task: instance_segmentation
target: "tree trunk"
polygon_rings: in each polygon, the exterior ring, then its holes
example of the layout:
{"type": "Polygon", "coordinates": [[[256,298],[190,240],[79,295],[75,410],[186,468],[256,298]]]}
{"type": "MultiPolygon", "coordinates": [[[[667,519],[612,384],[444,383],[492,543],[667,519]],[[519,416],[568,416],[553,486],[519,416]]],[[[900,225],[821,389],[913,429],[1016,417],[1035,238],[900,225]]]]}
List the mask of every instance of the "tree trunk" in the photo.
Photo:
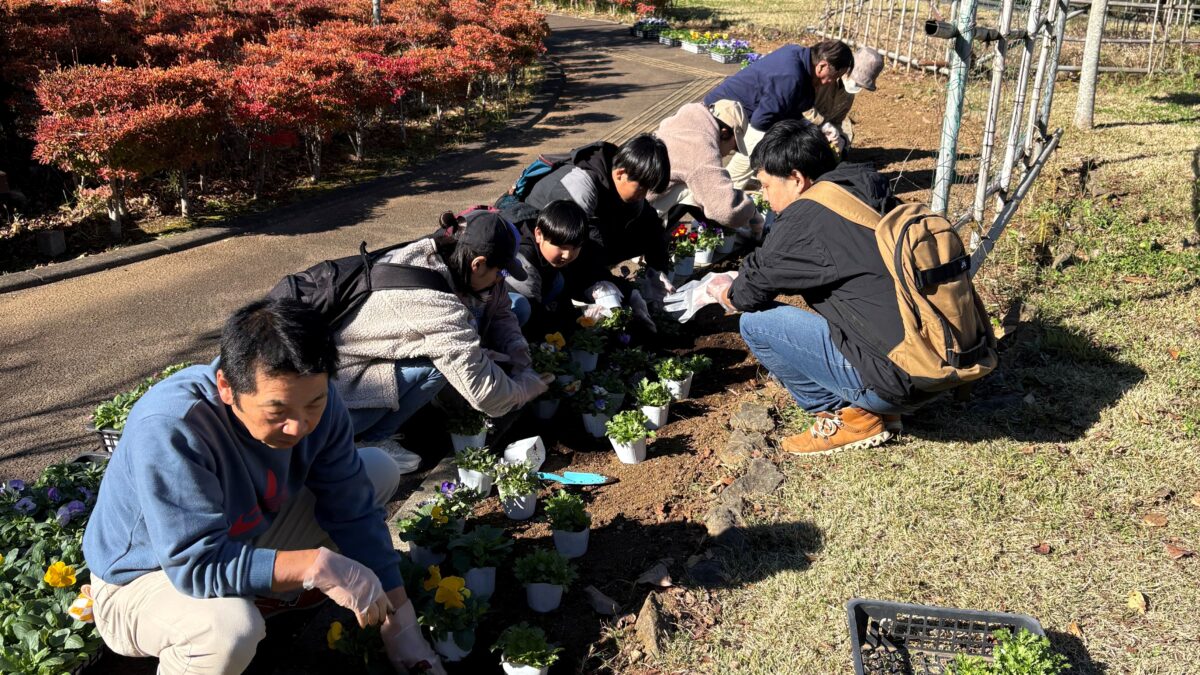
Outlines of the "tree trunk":
{"type": "Polygon", "coordinates": [[[372,0],[372,25],[377,26],[381,25],[382,21],[382,0],[372,0]]]}
{"type": "Polygon", "coordinates": [[[313,183],[319,182],[321,175],[321,158],[323,146],[320,134],[313,134],[305,137],[305,143],[308,150],[309,160],[311,172],[311,179],[313,183]]]}
{"type": "Polygon", "coordinates": [[[1075,127],[1081,129],[1092,129],[1094,122],[1095,87],[1098,75],[1099,58],[1108,3],[1108,0],[1092,0],[1089,12],[1087,29],[1074,122],[1075,127]]]}
{"type": "Polygon", "coordinates": [[[188,187],[188,172],[182,169],[179,173],[179,192],[180,214],[182,218],[190,218],[190,203],[188,187]]]}
{"type": "Polygon", "coordinates": [[[122,235],[122,209],[120,205],[121,197],[121,183],[120,179],[115,178],[110,181],[110,186],[111,194],[108,201],[107,213],[109,220],[109,232],[111,237],[116,240],[120,239],[122,235]]]}
{"type": "Polygon", "coordinates": [[[253,192],[253,199],[256,200],[260,198],[262,190],[264,186],[267,163],[267,156],[268,152],[265,146],[261,151],[255,177],[255,182],[253,192]]]}
{"type": "Polygon", "coordinates": [[[364,158],[364,145],[366,133],[366,123],[359,121],[356,125],[354,129],[347,134],[351,143],[355,161],[361,162],[364,158]]]}

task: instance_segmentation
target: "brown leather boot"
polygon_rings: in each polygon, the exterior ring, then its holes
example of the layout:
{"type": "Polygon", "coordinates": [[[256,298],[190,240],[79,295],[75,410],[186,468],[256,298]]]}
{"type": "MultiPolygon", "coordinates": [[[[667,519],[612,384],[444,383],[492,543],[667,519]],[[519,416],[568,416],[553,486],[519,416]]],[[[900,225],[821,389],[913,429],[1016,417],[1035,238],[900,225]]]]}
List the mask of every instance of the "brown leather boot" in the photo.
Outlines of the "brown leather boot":
{"type": "Polygon", "coordinates": [[[819,415],[810,429],[805,433],[785,438],[782,443],[782,448],[789,453],[806,455],[827,454],[840,450],[876,447],[887,441],[892,435],[885,427],[883,417],[859,408],[848,407],[829,415],[819,415]]]}

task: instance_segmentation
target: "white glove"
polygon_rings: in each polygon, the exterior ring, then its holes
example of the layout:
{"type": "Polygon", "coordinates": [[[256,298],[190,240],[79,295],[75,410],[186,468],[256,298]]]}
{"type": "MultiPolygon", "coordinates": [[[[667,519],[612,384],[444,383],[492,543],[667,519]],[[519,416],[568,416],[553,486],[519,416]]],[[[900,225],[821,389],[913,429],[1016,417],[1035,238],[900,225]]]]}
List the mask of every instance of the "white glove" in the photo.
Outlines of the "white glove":
{"type": "Polygon", "coordinates": [[[633,290],[630,295],[629,302],[634,317],[644,323],[651,332],[657,332],[657,327],[649,312],[648,306],[641,293],[637,290],[633,290]]]}
{"type": "Polygon", "coordinates": [[[522,406],[526,403],[537,398],[549,389],[549,383],[553,381],[556,377],[551,373],[540,374],[531,370],[525,370],[513,375],[513,379],[515,386],[515,394],[517,401],[516,407],[522,406]]]}
{"type": "Polygon", "coordinates": [[[354,612],[361,628],[384,620],[393,608],[374,572],[362,564],[321,546],[314,561],[304,575],[303,586],[306,590],[317,588],[337,604],[354,612]]]}
{"type": "Polygon", "coordinates": [[[710,294],[709,287],[716,279],[727,277],[727,274],[708,273],[700,280],[689,282],[680,287],[677,291],[665,298],[665,310],[681,323],[688,321],[703,307],[717,303],[717,299],[710,294]]]}
{"type": "Polygon", "coordinates": [[[437,655],[423,637],[411,602],[407,601],[389,616],[382,626],[381,634],[389,661],[398,672],[422,667],[426,668],[425,672],[442,675],[446,672],[437,655]]]}
{"type": "Polygon", "coordinates": [[[613,309],[597,304],[590,304],[584,306],[582,315],[595,321],[599,321],[603,318],[610,317],[613,313],[613,309]]]}
{"type": "Polygon", "coordinates": [[[604,306],[610,309],[613,309],[620,306],[622,294],[618,287],[614,283],[607,281],[600,281],[589,288],[586,292],[587,297],[591,297],[593,302],[604,306]]]}

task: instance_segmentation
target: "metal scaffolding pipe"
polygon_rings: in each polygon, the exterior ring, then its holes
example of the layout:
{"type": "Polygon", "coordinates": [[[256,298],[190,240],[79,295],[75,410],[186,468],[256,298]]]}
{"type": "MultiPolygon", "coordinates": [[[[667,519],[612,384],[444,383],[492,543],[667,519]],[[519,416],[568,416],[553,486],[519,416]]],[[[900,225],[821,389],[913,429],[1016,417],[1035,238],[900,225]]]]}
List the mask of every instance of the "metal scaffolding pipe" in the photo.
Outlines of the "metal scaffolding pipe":
{"type": "MultiPolygon", "coordinates": [[[[910,59],[904,55],[882,50],[877,50],[882,55],[888,58],[892,58],[916,68],[921,69],[938,74],[948,75],[949,71],[946,63],[942,62],[924,62],[917,58],[910,59]]],[[[856,48],[860,46],[868,46],[859,41],[848,38],[843,38],[842,41],[852,48],[856,48]]],[[[812,34],[827,39],[835,39],[834,35],[817,31],[812,34]]]]}
{"type": "Polygon", "coordinates": [[[1028,84],[1037,28],[1041,21],[1041,0],[1032,0],[1028,13],[1026,35],[1022,43],[1021,60],[1019,68],[1009,131],[999,183],[1001,190],[1006,192],[1011,184],[1012,173],[1017,161],[1020,142],[1020,131],[1026,103],[1026,89],[1028,84]]]}
{"type": "MultiPolygon", "coordinates": [[[[983,221],[987,195],[988,182],[1001,96],[1007,48],[1007,41],[997,39],[992,64],[992,76],[990,86],[989,102],[985,123],[984,135],[980,153],[977,187],[973,206],[975,219],[978,223],[983,221]]],[[[993,31],[998,35],[1008,32],[1013,11],[1013,0],[1003,0],[998,30],[993,31]]]]}
{"type": "Polygon", "coordinates": [[[954,41],[954,47],[949,60],[950,70],[941,139],[935,172],[931,210],[944,215],[948,212],[950,189],[954,180],[958,137],[961,121],[963,104],[971,59],[971,45],[974,28],[977,0],[960,0],[956,25],[958,35],[954,41]]]}

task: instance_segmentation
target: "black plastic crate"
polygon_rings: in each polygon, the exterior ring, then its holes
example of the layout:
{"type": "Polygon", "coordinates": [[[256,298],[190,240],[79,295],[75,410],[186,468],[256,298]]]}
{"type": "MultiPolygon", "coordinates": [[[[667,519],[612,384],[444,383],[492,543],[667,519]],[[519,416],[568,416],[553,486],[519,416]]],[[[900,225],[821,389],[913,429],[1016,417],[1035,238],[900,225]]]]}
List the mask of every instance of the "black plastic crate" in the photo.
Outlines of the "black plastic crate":
{"type": "Polygon", "coordinates": [[[1028,615],[926,606],[875,600],[854,599],[846,604],[854,666],[856,675],[943,675],[958,654],[983,657],[990,662],[995,640],[992,635],[995,630],[1007,629],[1015,633],[1023,628],[1037,635],[1045,636],[1039,621],[1028,615]]]}
{"type": "Polygon", "coordinates": [[[92,428],[101,440],[101,445],[104,451],[110,453],[114,451],[121,436],[121,432],[109,428],[97,429],[92,428]]]}

